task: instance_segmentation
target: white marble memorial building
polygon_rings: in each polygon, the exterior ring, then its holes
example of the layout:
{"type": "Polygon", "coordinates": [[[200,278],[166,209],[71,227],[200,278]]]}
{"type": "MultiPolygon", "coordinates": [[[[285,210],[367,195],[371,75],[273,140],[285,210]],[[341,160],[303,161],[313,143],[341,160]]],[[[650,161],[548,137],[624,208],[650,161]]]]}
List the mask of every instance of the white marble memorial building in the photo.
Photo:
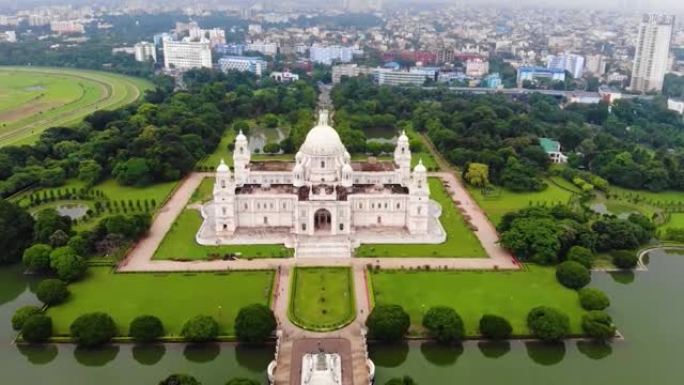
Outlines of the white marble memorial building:
{"type": "Polygon", "coordinates": [[[233,156],[234,172],[222,161],[216,171],[216,179],[213,192],[214,200],[203,207],[202,211],[205,221],[197,236],[198,243],[207,244],[234,244],[283,243],[289,247],[295,247],[297,256],[305,256],[308,243],[312,255],[350,255],[352,249],[362,243],[441,243],[447,238],[438,218],[442,211],[437,203],[430,200],[426,169],[420,161],[411,171],[411,155],[408,138],[403,132],[398,140],[393,161],[385,162],[376,161],[352,162],[337,132],[328,124],[328,111],[321,111],[317,125],[310,130],[295,157],[295,162],[252,162],[247,138],[240,132],[236,139],[233,156]]]}

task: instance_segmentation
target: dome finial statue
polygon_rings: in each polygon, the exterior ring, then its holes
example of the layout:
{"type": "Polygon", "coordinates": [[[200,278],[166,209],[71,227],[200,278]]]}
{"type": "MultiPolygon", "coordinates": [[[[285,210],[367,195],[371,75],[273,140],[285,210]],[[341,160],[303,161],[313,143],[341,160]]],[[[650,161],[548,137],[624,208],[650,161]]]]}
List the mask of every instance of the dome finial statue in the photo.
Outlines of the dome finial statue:
{"type": "Polygon", "coordinates": [[[325,126],[329,125],[328,118],[329,118],[329,114],[328,110],[324,109],[321,109],[319,112],[319,123],[317,123],[321,126],[325,126]]]}

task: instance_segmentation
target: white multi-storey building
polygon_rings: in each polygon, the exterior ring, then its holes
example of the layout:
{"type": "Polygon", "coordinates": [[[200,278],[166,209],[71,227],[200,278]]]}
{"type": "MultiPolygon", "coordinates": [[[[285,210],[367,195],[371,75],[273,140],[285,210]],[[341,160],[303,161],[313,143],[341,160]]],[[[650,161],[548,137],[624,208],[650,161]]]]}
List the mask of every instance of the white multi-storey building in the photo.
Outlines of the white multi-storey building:
{"type": "Polygon", "coordinates": [[[195,42],[164,41],[164,65],[168,70],[173,68],[183,70],[197,68],[212,68],[212,55],[209,43],[205,41],[195,42]]]}
{"type": "Polygon", "coordinates": [[[364,66],[360,66],[356,64],[340,64],[332,67],[332,81],[334,85],[341,82],[342,77],[346,77],[351,78],[359,76],[363,74],[369,74],[372,70],[368,67],[364,66]]]}
{"type": "Polygon", "coordinates": [[[75,21],[54,21],[50,23],[50,27],[51,31],[56,33],[63,34],[81,34],[85,33],[84,25],[79,22],[75,21]]]}
{"type": "Polygon", "coordinates": [[[239,56],[226,56],[219,59],[218,64],[219,68],[224,72],[227,72],[233,70],[241,72],[250,72],[260,76],[266,70],[267,62],[262,59],[257,57],[239,56]]]}
{"type": "Polygon", "coordinates": [[[602,55],[599,54],[595,55],[591,55],[586,57],[585,66],[586,71],[590,73],[595,76],[602,76],[605,74],[607,65],[606,58],[602,55]]]}
{"type": "Polygon", "coordinates": [[[270,42],[254,42],[246,45],[245,50],[248,51],[258,52],[264,55],[270,56],[274,56],[278,54],[278,44],[270,42]]]}
{"type": "Polygon", "coordinates": [[[489,73],[489,63],[486,59],[480,58],[471,58],[466,61],[466,70],[465,72],[467,76],[476,77],[483,77],[489,73]]]}
{"type": "Polygon", "coordinates": [[[355,49],[351,47],[345,47],[336,45],[334,46],[323,46],[315,44],[310,48],[310,59],[312,62],[326,65],[330,65],[334,62],[347,63],[352,61],[355,49]]]}
{"type": "Polygon", "coordinates": [[[552,69],[559,69],[564,71],[568,71],[575,79],[581,78],[583,73],[585,59],[583,56],[575,54],[564,53],[559,55],[549,55],[547,58],[547,68],[552,69]]]}
{"type": "Polygon", "coordinates": [[[664,76],[667,70],[669,52],[674,24],[674,16],[667,15],[647,14],[642,17],[638,36],[630,86],[630,90],[643,92],[652,91],[661,91],[663,84],[664,76]]]}
{"type": "Polygon", "coordinates": [[[156,47],[154,43],[148,42],[140,42],[134,45],[134,50],[135,60],[139,62],[146,62],[150,61],[157,62],[156,47]]]}
{"type": "Polygon", "coordinates": [[[205,205],[202,210],[205,220],[197,236],[198,243],[207,244],[262,243],[284,243],[295,247],[295,256],[349,256],[352,249],[362,243],[442,243],[447,237],[438,219],[441,212],[440,205],[429,199],[430,192],[426,169],[420,161],[411,171],[411,156],[408,137],[402,133],[397,142],[393,162],[352,162],[336,130],[329,125],[327,111],[321,111],[318,124],[309,131],[293,162],[255,162],[251,160],[251,154],[247,138],[240,132],[236,138],[233,156],[234,172],[222,161],[217,169],[212,202],[205,205]]]}

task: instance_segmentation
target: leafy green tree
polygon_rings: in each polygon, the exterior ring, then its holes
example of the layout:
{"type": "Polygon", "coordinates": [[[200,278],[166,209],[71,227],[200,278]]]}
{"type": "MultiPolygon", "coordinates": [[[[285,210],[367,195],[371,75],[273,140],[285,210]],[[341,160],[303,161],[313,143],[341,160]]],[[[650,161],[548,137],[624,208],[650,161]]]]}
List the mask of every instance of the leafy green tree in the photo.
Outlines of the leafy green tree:
{"type": "Polygon", "coordinates": [[[185,374],[173,374],[168,377],[160,382],[159,381],[159,385],[202,385],[200,381],[193,377],[189,375],[185,374]]]}
{"type": "Polygon", "coordinates": [[[103,312],[94,312],[81,315],[75,319],[70,326],[70,335],[79,346],[88,347],[93,347],[100,346],[109,342],[117,335],[117,327],[110,315],[103,312]]]}
{"type": "Polygon", "coordinates": [[[465,177],[466,181],[470,184],[477,187],[484,187],[489,185],[489,167],[487,164],[477,163],[470,163],[466,172],[465,177]]]}
{"type": "Polygon", "coordinates": [[[559,232],[556,221],[550,218],[519,218],[514,221],[508,230],[502,232],[500,241],[502,246],[511,251],[521,260],[530,261],[542,264],[552,264],[557,262],[561,246],[558,236],[559,232]]]}
{"type": "Polygon", "coordinates": [[[158,317],[150,315],[137,316],[130,324],[129,329],[129,334],[135,341],[144,342],[151,342],[158,339],[164,335],[164,328],[162,322],[158,317]]]}
{"type": "Polygon", "coordinates": [[[591,275],[588,269],[579,263],[571,261],[566,261],[557,266],[556,272],[556,277],[563,286],[573,289],[579,289],[590,283],[591,279],[591,275]]]}
{"type": "Polygon", "coordinates": [[[35,238],[36,241],[44,244],[50,243],[50,238],[56,231],[60,230],[69,236],[72,232],[71,228],[72,222],[68,216],[62,216],[53,208],[47,208],[38,212],[34,228],[35,238]]]}
{"type": "Polygon", "coordinates": [[[15,204],[5,200],[0,200],[0,250],[3,250],[0,254],[0,264],[6,264],[16,262],[20,260],[25,249],[30,246],[33,240],[34,226],[34,219],[30,214],[15,204]]]}
{"type": "Polygon", "coordinates": [[[186,340],[193,342],[205,342],[213,340],[218,336],[219,330],[219,325],[212,317],[200,315],[187,320],[182,329],[181,334],[186,340]]]}
{"type": "Polygon", "coordinates": [[[615,266],[621,269],[632,269],[636,267],[638,263],[638,258],[635,252],[623,250],[619,250],[612,253],[612,261],[615,266]]]}
{"type": "Polygon", "coordinates": [[[80,162],[78,172],[78,176],[79,180],[84,181],[87,186],[94,186],[100,180],[102,173],[103,169],[96,161],[91,159],[87,159],[80,162]]]}
{"type": "Polygon", "coordinates": [[[574,246],[569,249],[567,256],[567,260],[579,263],[589,270],[593,264],[594,257],[593,253],[587,248],[580,246],[574,246]]]}
{"type": "Polygon", "coordinates": [[[249,125],[246,121],[242,120],[237,120],[233,125],[233,130],[238,134],[241,130],[245,136],[249,135],[250,126],[249,125]]]}
{"type": "Polygon", "coordinates": [[[528,314],[527,321],[527,325],[533,336],[545,341],[557,341],[568,335],[570,331],[570,325],[568,316],[560,311],[553,308],[541,306],[532,309],[528,314]]]}
{"type": "Polygon", "coordinates": [[[454,309],[442,306],[437,306],[429,309],[423,318],[423,325],[438,342],[445,343],[450,343],[462,341],[465,333],[462,318],[458,315],[454,309]]]}
{"type": "Polygon", "coordinates": [[[54,249],[50,254],[50,266],[61,280],[68,282],[72,282],[82,278],[86,271],[87,267],[86,263],[83,258],[77,255],[74,250],[67,246],[54,249]]]}
{"type": "Polygon", "coordinates": [[[66,245],[71,248],[77,254],[82,256],[87,255],[89,251],[89,247],[88,240],[81,235],[73,235],[69,240],[66,245]]]}
{"type": "Polygon", "coordinates": [[[125,161],[115,164],[112,174],[120,184],[130,186],[142,186],[150,184],[152,182],[153,178],[149,164],[147,159],[139,157],[134,157],[125,161]]]}
{"type": "Polygon", "coordinates": [[[582,317],[582,328],[586,335],[594,339],[602,340],[606,340],[614,337],[616,332],[616,328],[610,316],[605,311],[595,310],[589,312],[582,317]]]}
{"type": "Polygon", "coordinates": [[[272,335],[277,325],[275,317],[271,309],[267,306],[260,304],[253,304],[241,308],[235,320],[235,327],[236,335],[239,341],[249,343],[261,343],[272,335]]]}
{"type": "Polygon", "coordinates": [[[385,342],[392,342],[400,340],[406,333],[410,325],[410,318],[408,314],[401,306],[392,304],[380,304],[375,306],[367,318],[366,323],[370,337],[385,342]]]}
{"type": "Polygon", "coordinates": [[[512,326],[508,320],[500,316],[489,314],[485,314],[480,318],[479,325],[479,330],[483,337],[495,340],[500,340],[509,338],[512,333],[512,326]]]}
{"type": "Polygon", "coordinates": [[[36,290],[36,297],[47,306],[51,306],[59,304],[65,301],[70,294],[66,284],[62,281],[58,279],[53,279],[46,279],[40,282],[36,290]]]}
{"type": "Polygon", "coordinates": [[[50,253],[52,252],[52,248],[50,245],[38,243],[33,245],[25,250],[23,254],[22,261],[25,267],[30,270],[36,272],[42,272],[50,269],[50,253]]]}
{"type": "Polygon", "coordinates": [[[50,317],[42,314],[38,314],[30,317],[23,323],[21,330],[21,335],[24,340],[31,343],[39,343],[45,341],[52,336],[52,321],[50,317]]]}
{"type": "Polygon", "coordinates": [[[583,288],[578,291],[578,293],[581,305],[585,310],[603,310],[610,306],[610,300],[606,294],[602,291],[598,289],[592,288],[583,288]]]}
{"type": "Polygon", "coordinates": [[[11,320],[13,330],[17,331],[21,330],[26,320],[31,317],[35,315],[41,314],[41,310],[40,307],[28,305],[30,306],[24,306],[16,310],[11,320]]]}

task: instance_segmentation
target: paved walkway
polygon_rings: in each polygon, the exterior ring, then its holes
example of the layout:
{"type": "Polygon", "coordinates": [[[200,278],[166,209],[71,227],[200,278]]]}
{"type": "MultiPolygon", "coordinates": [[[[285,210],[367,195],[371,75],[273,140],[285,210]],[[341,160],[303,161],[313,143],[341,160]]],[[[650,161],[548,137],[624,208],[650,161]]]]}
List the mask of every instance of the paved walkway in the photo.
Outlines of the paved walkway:
{"type": "Polygon", "coordinates": [[[174,222],[186,206],[194,192],[200,184],[203,178],[214,175],[210,173],[192,173],[180,181],[178,187],[170,198],[166,203],[157,213],[149,230],[147,235],[136,244],[119,267],[118,271],[154,271],[154,263],[150,260],[174,222]]]}

